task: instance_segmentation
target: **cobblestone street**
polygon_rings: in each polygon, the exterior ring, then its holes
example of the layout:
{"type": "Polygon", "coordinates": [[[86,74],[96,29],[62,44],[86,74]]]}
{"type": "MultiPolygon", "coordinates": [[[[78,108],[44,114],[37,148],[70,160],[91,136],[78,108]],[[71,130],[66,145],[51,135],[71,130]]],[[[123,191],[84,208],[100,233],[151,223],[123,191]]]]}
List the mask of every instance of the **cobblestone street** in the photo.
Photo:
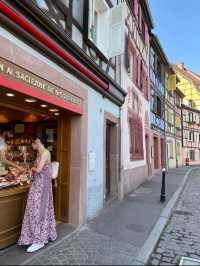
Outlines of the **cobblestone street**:
{"type": "Polygon", "coordinates": [[[199,170],[194,170],[190,177],[188,182],[182,195],[165,230],[162,235],[158,244],[151,257],[150,262],[151,265],[178,265],[180,260],[181,256],[187,256],[196,259],[200,259],[200,174],[199,170]]]}
{"type": "Polygon", "coordinates": [[[52,249],[47,250],[44,254],[37,257],[33,260],[25,263],[28,265],[68,265],[72,264],[81,265],[97,265],[99,264],[104,265],[108,264],[115,265],[120,265],[125,264],[127,265],[132,264],[133,258],[137,250],[136,248],[131,245],[121,242],[115,240],[109,237],[99,234],[88,228],[83,228],[74,238],[70,238],[64,241],[57,245],[52,249]]]}

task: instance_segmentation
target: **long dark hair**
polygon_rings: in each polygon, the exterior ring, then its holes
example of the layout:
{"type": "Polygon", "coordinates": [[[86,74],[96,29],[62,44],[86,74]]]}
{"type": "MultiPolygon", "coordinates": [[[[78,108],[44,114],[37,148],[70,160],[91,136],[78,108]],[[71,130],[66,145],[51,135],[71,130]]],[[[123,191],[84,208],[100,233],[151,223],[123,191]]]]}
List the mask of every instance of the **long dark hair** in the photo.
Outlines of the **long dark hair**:
{"type": "Polygon", "coordinates": [[[49,147],[48,146],[48,136],[45,134],[40,134],[42,135],[38,135],[35,139],[35,140],[38,139],[39,139],[41,143],[42,143],[45,148],[49,147]]]}

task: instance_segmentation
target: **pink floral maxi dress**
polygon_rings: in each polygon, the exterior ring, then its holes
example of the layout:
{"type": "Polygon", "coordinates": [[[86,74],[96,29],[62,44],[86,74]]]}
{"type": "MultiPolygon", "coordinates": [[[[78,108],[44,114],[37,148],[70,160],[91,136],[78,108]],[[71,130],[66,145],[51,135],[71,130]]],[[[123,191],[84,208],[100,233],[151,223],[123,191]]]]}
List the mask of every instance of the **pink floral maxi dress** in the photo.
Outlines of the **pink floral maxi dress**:
{"type": "MultiPolygon", "coordinates": [[[[44,244],[54,240],[57,238],[56,227],[56,223],[54,213],[53,201],[52,184],[51,179],[52,181],[52,174],[51,163],[45,165],[40,173],[34,173],[33,180],[28,196],[23,222],[22,226],[21,235],[18,241],[18,245],[44,244]]],[[[40,158],[36,159],[36,163],[37,163],[40,158]]]]}

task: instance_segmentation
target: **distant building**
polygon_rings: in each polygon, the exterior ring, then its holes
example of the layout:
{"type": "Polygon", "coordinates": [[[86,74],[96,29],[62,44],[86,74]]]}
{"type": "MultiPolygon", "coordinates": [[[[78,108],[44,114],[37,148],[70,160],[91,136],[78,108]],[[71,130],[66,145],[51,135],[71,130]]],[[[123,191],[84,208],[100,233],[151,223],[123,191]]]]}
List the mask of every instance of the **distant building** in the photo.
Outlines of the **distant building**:
{"type": "Polygon", "coordinates": [[[165,126],[166,148],[166,165],[167,169],[172,168],[178,167],[182,166],[182,153],[181,136],[182,131],[181,116],[181,110],[182,98],[185,96],[181,92],[177,87],[179,80],[176,74],[172,68],[171,66],[170,66],[166,79],[167,85],[165,95],[165,126]]]}
{"type": "Polygon", "coordinates": [[[185,95],[182,106],[182,140],[183,154],[182,152],[183,158],[183,165],[191,165],[200,164],[200,93],[199,89],[200,83],[200,76],[189,70],[185,67],[183,63],[180,64],[174,65],[173,64],[173,68],[176,72],[180,81],[178,85],[179,90],[185,95]]]}
{"type": "Polygon", "coordinates": [[[165,167],[165,152],[166,148],[165,139],[165,102],[166,80],[166,73],[169,67],[169,64],[166,56],[157,37],[153,33],[151,36],[150,59],[150,83],[151,95],[150,100],[151,106],[150,104],[151,112],[151,129],[152,133],[151,140],[151,160],[152,170],[155,171],[164,167],[165,167]]]}
{"type": "Polygon", "coordinates": [[[183,154],[182,143],[182,106],[184,95],[178,88],[177,86],[176,89],[174,92],[174,102],[175,120],[175,141],[176,159],[176,167],[180,167],[184,165],[183,157],[182,154],[183,154]]]}

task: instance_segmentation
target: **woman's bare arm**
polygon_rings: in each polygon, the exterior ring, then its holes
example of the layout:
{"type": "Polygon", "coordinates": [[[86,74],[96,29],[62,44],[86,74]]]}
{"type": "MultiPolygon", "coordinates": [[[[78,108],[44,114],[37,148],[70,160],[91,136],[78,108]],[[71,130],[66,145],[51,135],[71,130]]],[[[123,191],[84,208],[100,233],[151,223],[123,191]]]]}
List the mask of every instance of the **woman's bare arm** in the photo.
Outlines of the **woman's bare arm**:
{"type": "Polygon", "coordinates": [[[32,168],[32,172],[33,171],[37,173],[40,173],[42,170],[46,162],[48,161],[49,157],[49,153],[50,152],[46,151],[42,154],[40,161],[38,162],[37,166],[32,168]]]}
{"type": "Polygon", "coordinates": [[[1,152],[0,150],[0,158],[3,163],[8,166],[16,168],[20,170],[23,170],[21,169],[23,168],[9,160],[6,159],[5,152],[3,149],[1,152]]]}

